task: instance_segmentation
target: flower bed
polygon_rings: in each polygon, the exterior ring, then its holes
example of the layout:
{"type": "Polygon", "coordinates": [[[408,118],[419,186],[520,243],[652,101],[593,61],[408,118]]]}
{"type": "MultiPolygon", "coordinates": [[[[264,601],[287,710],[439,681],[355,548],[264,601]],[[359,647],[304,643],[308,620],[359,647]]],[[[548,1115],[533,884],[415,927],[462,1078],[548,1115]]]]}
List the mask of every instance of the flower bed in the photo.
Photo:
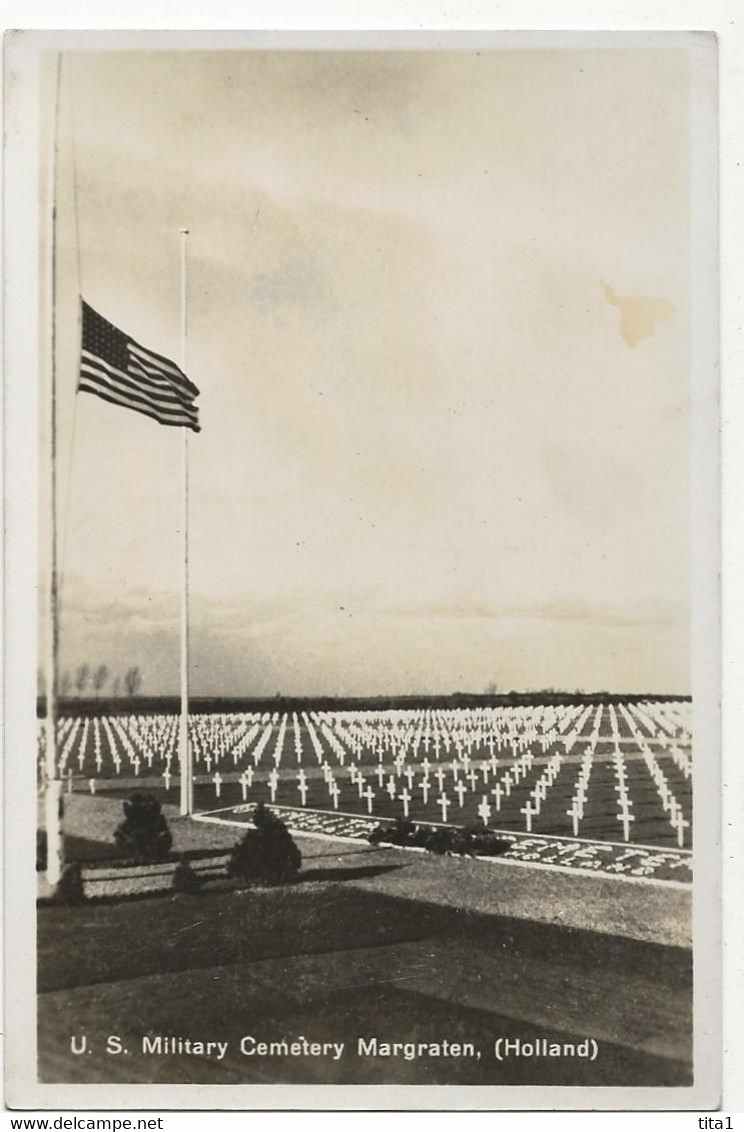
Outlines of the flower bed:
{"type": "Polygon", "coordinates": [[[400,819],[392,823],[381,824],[368,835],[369,843],[378,845],[382,844],[410,848],[418,848],[441,855],[450,854],[474,857],[478,856],[495,857],[508,851],[512,846],[511,840],[487,830],[478,828],[436,827],[419,825],[410,821],[400,819]]]}

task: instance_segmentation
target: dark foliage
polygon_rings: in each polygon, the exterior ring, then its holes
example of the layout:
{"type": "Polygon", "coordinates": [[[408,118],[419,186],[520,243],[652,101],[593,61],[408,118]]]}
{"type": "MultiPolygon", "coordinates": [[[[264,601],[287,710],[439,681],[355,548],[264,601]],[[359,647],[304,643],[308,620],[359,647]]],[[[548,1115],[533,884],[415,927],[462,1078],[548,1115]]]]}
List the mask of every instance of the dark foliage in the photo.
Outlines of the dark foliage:
{"type": "Polygon", "coordinates": [[[301,853],[284,823],[261,803],[256,808],[252,816],[255,829],[249,829],[233,848],[227,863],[227,875],[245,882],[264,884],[283,884],[294,880],[301,866],[301,853]]]}
{"type": "Polygon", "coordinates": [[[70,905],[79,904],[84,901],[85,897],[81,866],[78,862],[71,862],[64,867],[55,895],[58,902],[70,905]]]}
{"type": "MultiPolygon", "coordinates": [[[[426,709],[478,708],[504,706],[637,703],[649,699],[659,702],[690,702],[691,696],[637,692],[620,693],[598,692],[563,692],[551,690],[522,692],[514,691],[492,694],[458,693],[436,696],[320,697],[316,698],[292,697],[271,698],[192,697],[193,710],[204,714],[237,711],[243,712],[371,710],[376,711],[399,709],[421,710],[426,709]]],[[[128,714],[132,706],[125,697],[102,696],[98,697],[68,699],[64,706],[65,714],[82,717],[109,714],[128,714]]],[[[177,712],[180,708],[180,701],[172,697],[138,696],[137,710],[142,713],[177,712]]],[[[37,717],[44,718],[45,698],[41,693],[37,698],[37,717]]]]}
{"type": "Polygon", "coordinates": [[[36,871],[45,871],[47,867],[47,837],[46,830],[41,829],[37,829],[36,838],[36,871]]]}
{"type": "Polygon", "coordinates": [[[182,855],[173,873],[172,886],[175,892],[190,895],[198,891],[204,881],[191,867],[186,857],[182,855]]]}
{"type": "Polygon", "coordinates": [[[419,847],[440,855],[449,854],[472,856],[498,856],[511,847],[511,842],[507,839],[480,827],[434,827],[418,825],[409,820],[397,819],[394,823],[380,825],[370,833],[368,839],[371,844],[391,844],[404,847],[419,847]]]}
{"type": "Polygon", "coordinates": [[[146,861],[161,860],[167,857],[172,845],[172,837],[166,819],[161,811],[161,803],[152,795],[136,792],[123,804],[125,819],[116,829],[114,837],[117,847],[123,855],[138,861],[146,861]]]}

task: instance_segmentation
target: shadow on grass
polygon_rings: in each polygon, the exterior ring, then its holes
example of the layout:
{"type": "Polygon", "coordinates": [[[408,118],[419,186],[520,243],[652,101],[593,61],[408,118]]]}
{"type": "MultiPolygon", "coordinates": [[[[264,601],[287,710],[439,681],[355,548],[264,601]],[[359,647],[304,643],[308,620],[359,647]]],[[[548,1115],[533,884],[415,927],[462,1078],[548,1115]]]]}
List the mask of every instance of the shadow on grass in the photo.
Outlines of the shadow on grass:
{"type": "Polygon", "coordinates": [[[303,869],[297,878],[299,882],[334,882],[370,878],[411,866],[398,864],[382,865],[372,865],[352,867],[303,869]]]}

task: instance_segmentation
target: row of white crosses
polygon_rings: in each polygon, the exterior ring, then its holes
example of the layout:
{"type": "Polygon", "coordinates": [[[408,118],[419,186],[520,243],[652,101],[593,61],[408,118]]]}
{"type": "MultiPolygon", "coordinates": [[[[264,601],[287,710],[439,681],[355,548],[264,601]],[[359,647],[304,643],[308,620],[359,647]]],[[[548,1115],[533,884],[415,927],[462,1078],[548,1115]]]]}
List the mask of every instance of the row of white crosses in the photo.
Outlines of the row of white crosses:
{"type": "Polygon", "coordinates": [[[552,787],[561,769],[562,755],[557,751],[551,758],[530,793],[530,797],[520,812],[525,815],[526,829],[529,834],[532,829],[532,818],[540,814],[542,804],[546,801],[548,788],[552,787]]]}
{"type": "Polygon", "coordinates": [[[632,802],[629,795],[624,758],[620,746],[621,738],[616,711],[613,704],[609,704],[609,713],[612,739],[614,744],[613,757],[613,767],[616,780],[615,788],[618,798],[619,813],[616,818],[622,823],[623,831],[623,838],[626,843],[630,841],[630,823],[635,820],[632,812],[632,802]]]}
{"type": "MultiPolygon", "coordinates": [[[[603,708],[600,704],[594,715],[592,732],[583,756],[571,803],[571,807],[566,813],[572,820],[573,836],[578,837],[580,824],[584,816],[584,808],[586,804],[591,774],[603,715],[603,708]]],[[[592,709],[588,708],[582,717],[585,721],[591,713],[592,709]]]]}
{"type": "Polygon", "coordinates": [[[620,812],[617,819],[622,823],[623,831],[623,838],[626,843],[630,840],[630,823],[635,820],[632,812],[632,802],[628,793],[624,758],[616,741],[613,756],[613,766],[616,779],[615,791],[618,795],[618,804],[620,812]]]}
{"type": "Polygon", "coordinates": [[[668,814],[670,824],[677,836],[678,844],[680,848],[684,846],[685,835],[684,831],[689,827],[689,821],[685,819],[683,808],[677,800],[662,768],[648,746],[646,739],[641,733],[634,719],[624,706],[620,704],[620,709],[626,720],[639,747],[647,768],[655,784],[664,812],[668,814]]]}
{"type": "MultiPolygon", "coordinates": [[[[484,712],[439,712],[430,710],[414,713],[331,713],[323,733],[335,757],[345,761],[347,748],[358,761],[365,750],[375,749],[379,755],[402,753],[416,762],[422,753],[437,760],[453,751],[459,755],[487,744],[491,753],[510,744],[518,748],[538,736],[536,725],[542,709],[494,709],[484,712]],[[329,734],[340,741],[338,747],[328,738],[329,734]]],[[[190,732],[196,770],[205,767],[208,773],[219,768],[227,754],[232,757],[232,770],[238,769],[251,747],[255,767],[265,751],[279,714],[245,713],[191,716],[190,732]]],[[[156,714],[108,717],[105,730],[106,752],[101,749],[100,734],[95,749],[97,772],[101,772],[105,758],[119,756],[113,760],[118,774],[124,768],[139,774],[134,759],[139,758],[139,768],[152,770],[154,758],[159,768],[169,767],[177,755],[177,716],[156,714]]],[[[78,773],[84,769],[89,735],[83,724],[83,738],[78,734],[79,720],[60,721],[65,732],[73,734],[69,750],[78,742],[78,773]]],[[[300,765],[302,758],[301,726],[295,714],[292,719],[296,760],[300,765]]],[[[556,725],[555,710],[541,722],[543,727],[556,725]]],[[[319,763],[325,755],[316,738],[313,744],[319,763]]],[[[303,721],[312,739],[312,721],[303,713],[303,721]]],[[[559,723],[569,725],[574,708],[559,723]]],[[[98,718],[92,722],[98,735],[98,718]]],[[[539,740],[544,743],[547,737],[542,733],[539,740]]]]}
{"type": "Polygon", "coordinates": [[[587,748],[584,754],[571,803],[571,807],[567,814],[572,818],[573,834],[576,838],[579,833],[579,827],[584,815],[584,807],[586,803],[590,778],[593,766],[594,756],[594,745],[587,748]]]}
{"type": "MultiPolygon", "coordinates": [[[[294,713],[291,717],[295,760],[300,771],[309,743],[319,765],[334,762],[348,770],[371,814],[375,797],[393,789],[406,817],[415,796],[428,805],[432,794],[445,822],[453,806],[463,809],[466,797],[476,794],[479,783],[487,787],[493,775],[493,787],[480,796],[479,816],[487,823],[491,813],[532,768],[531,746],[546,752],[558,742],[558,756],[554,754],[523,811],[528,832],[560,767],[560,751],[570,752],[579,740],[590,717],[594,712],[592,746],[596,744],[603,708],[558,705],[546,707],[434,710],[404,712],[294,713]],[[377,784],[356,776],[356,767],[364,765],[371,752],[377,761],[377,784]],[[504,750],[510,757],[507,772],[497,779],[498,757],[504,750]]],[[[59,754],[68,763],[77,749],[78,772],[82,772],[92,736],[97,773],[101,773],[106,758],[112,758],[117,774],[133,772],[136,777],[158,770],[169,787],[173,760],[177,758],[177,716],[137,715],[60,721],[63,742],[59,754]]],[[[253,784],[250,762],[256,770],[267,755],[275,773],[281,768],[290,716],[276,712],[192,716],[191,729],[196,771],[205,766],[219,798],[226,768],[239,772],[244,799],[253,784]]],[[[666,725],[657,730],[671,743],[688,705],[662,706],[666,725]]],[[[583,816],[586,788],[580,778],[570,812],[576,829],[583,816]]],[[[689,754],[675,744],[669,752],[683,774],[690,776],[689,754]]],[[[623,772],[617,781],[622,820],[627,798],[623,772]]],[[[645,730],[652,729],[654,705],[643,703],[645,730]]],[[[304,773],[296,788],[305,806],[309,783],[304,773]]],[[[278,790],[278,773],[266,779],[273,801],[278,790]]],[[[326,778],[334,808],[339,804],[339,789],[326,778]]],[[[613,738],[618,738],[616,714],[609,709],[613,738]]],[[[635,732],[639,726],[625,710],[635,732]]],[[[673,803],[669,813],[677,820],[673,803]]]]}
{"type": "Polygon", "coordinates": [[[664,811],[668,814],[670,824],[677,835],[679,848],[684,846],[684,830],[689,827],[689,821],[685,820],[682,807],[676,799],[667,781],[665,774],[647,745],[643,745],[642,750],[643,758],[656,786],[664,811]]]}
{"type": "Polygon", "coordinates": [[[485,748],[492,754],[507,747],[515,753],[538,741],[545,751],[558,735],[569,729],[582,709],[574,706],[565,709],[530,707],[515,709],[488,709],[484,711],[457,710],[449,712],[322,713],[323,720],[348,746],[353,756],[358,758],[362,750],[376,754],[379,762],[402,753],[414,762],[431,753],[435,760],[449,757],[452,750],[460,757],[463,753],[482,756],[485,748]]]}
{"type": "Polygon", "coordinates": [[[664,711],[653,711],[653,706],[645,703],[641,705],[633,705],[633,712],[645,725],[650,734],[671,757],[675,765],[682,773],[685,779],[689,779],[692,772],[692,762],[691,751],[683,749],[682,744],[691,742],[690,731],[677,713],[670,719],[664,711]]]}
{"type": "MultiPolygon", "coordinates": [[[[398,723],[396,740],[377,743],[378,756],[382,750],[398,750],[393,766],[385,768],[379,761],[376,769],[378,790],[384,791],[392,802],[396,797],[401,801],[405,818],[409,816],[415,770],[403,757],[411,734],[415,734],[412,755],[426,731],[420,714],[417,725],[405,727],[398,723]],[[400,791],[397,779],[406,778],[406,786],[400,791]]],[[[465,797],[475,789],[478,777],[474,766],[471,770],[467,744],[458,751],[459,759],[449,765],[460,809],[464,806],[465,797]],[[470,790],[460,777],[461,770],[470,784],[470,790]]],[[[492,792],[499,810],[503,796],[508,797],[511,790],[532,767],[534,756],[527,750],[496,783],[492,792]]],[[[531,829],[531,816],[538,812],[561,767],[561,757],[560,752],[552,758],[532,792],[526,826],[531,829]]],[[[358,737],[363,725],[349,715],[338,713],[337,726],[348,725],[341,732],[352,754],[358,757],[363,741],[358,737]]],[[[564,745],[570,750],[591,709],[572,709],[560,721],[566,731],[573,722],[577,726],[564,745]],[[577,722],[579,711],[582,718],[577,722]]],[[[444,787],[446,772],[440,764],[433,775],[438,787],[437,804],[445,821],[454,802],[450,800],[444,787]]],[[[419,785],[423,802],[427,806],[432,785],[430,778],[431,764],[427,756],[417,766],[424,772],[419,785]]],[[[353,764],[349,767],[351,780],[357,783],[360,798],[365,797],[370,814],[374,793],[370,785],[365,791],[363,777],[353,764]]],[[[484,784],[488,782],[489,769],[495,774],[499,762],[493,757],[479,767],[484,784]]],[[[487,795],[482,795],[478,813],[486,824],[492,812],[487,795]]],[[[326,740],[338,756],[338,745],[332,741],[324,729],[326,740]]],[[[552,728],[555,724],[555,715],[545,722],[552,728]]],[[[526,729],[530,740],[534,740],[535,732],[526,729]]],[[[597,711],[597,730],[602,711],[597,711]]],[[[339,755],[339,762],[343,765],[344,760],[339,755]]],[[[543,742],[543,750],[550,744],[543,742]]],[[[333,802],[337,807],[337,794],[333,802]]]]}

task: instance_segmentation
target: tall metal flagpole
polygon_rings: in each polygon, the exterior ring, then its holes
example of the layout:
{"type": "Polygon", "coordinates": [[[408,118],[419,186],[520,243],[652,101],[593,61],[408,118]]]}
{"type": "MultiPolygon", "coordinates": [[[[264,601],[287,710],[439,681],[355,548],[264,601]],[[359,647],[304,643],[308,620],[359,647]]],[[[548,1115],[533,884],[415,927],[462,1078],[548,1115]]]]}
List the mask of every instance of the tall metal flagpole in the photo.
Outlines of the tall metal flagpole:
{"type": "MultiPolygon", "coordinates": [[[[180,812],[184,816],[193,813],[193,777],[192,754],[188,731],[189,699],[189,633],[188,626],[189,604],[189,549],[188,530],[189,502],[188,427],[182,429],[183,439],[183,501],[182,524],[183,551],[181,605],[181,634],[180,667],[181,705],[179,732],[180,812]]],[[[185,373],[187,369],[187,249],[188,229],[181,229],[181,368],[185,373]]]]}
{"type": "Polygon", "coordinates": [[[57,143],[61,74],[61,52],[57,60],[52,138],[52,150],[49,173],[49,200],[51,208],[49,271],[49,298],[51,323],[49,365],[50,388],[49,417],[49,489],[50,529],[47,646],[45,660],[46,742],[45,820],[47,843],[46,877],[50,886],[55,887],[60,880],[64,864],[64,849],[62,819],[62,784],[57,756],[56,726],[57,720],[59,630],[58,591],[57,468],[57,399],[56,318],[57,288],[56,238],[57,216],[57,143]]]}

